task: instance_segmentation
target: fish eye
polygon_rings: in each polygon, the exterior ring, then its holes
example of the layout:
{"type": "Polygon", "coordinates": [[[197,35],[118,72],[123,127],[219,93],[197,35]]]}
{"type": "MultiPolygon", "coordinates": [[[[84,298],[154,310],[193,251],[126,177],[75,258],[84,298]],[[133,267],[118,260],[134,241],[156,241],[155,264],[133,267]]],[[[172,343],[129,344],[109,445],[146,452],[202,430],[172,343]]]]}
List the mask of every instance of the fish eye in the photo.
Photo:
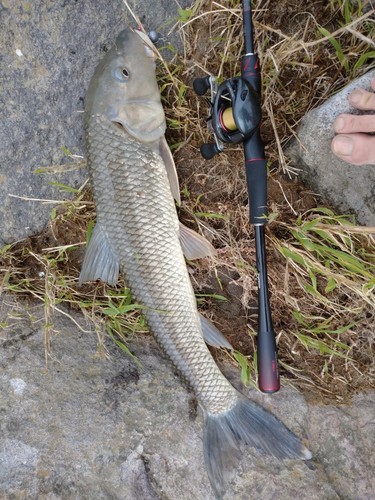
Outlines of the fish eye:
{"type": "Polygon", "coordinates": [[[129,78],[130,74],[126,67],[119,67],[114,70],[114,75],[116,79],[122,82],[127,81],[129,78]]]}

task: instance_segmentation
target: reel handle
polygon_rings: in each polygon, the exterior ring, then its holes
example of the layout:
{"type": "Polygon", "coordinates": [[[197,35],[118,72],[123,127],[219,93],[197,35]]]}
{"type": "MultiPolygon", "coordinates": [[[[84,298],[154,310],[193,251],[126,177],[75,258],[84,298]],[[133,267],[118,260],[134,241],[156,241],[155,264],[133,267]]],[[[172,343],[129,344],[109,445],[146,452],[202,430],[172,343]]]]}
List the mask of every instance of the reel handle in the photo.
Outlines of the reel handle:
{"type": "Polygon", "coordinates": [[[215,155],[221,152],[221,149],[214,143],[205,143],[200,146],[200,152],[204,159],[208,160],[212,159],[215,155]]]}
{"type": "Polygon", "coordinates": [[[210,88],[211,84],[210,83],[210,77],[208,76],[206,77],[200,78],[196,78],[193,82],[193,87],[195,92],[198,96],[202,96],[207,93],[207,92],[210,88]]]}

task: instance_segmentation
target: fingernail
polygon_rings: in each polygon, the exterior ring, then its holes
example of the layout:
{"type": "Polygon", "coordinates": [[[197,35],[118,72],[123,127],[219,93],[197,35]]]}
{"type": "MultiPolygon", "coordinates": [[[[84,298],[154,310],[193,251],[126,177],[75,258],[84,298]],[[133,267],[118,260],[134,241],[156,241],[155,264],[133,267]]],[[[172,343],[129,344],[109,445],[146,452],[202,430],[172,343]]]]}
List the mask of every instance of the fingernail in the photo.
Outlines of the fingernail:
{"type": "Polygon", "coordinates": [[[345,120],[341,117],[339,117],[335,120],[334,125],[334,129],[338,132],[339,132],[344,129],[345,124],[345,120]]]}
{"type": "Polygon", "coordinates": [[[352,93],[351,93],[349,97],[350,103],[355,105],[360,103],[362,98],[363,91],[361,89],[357,89],[359,90],[356,90],[352,93]]]}
{"type": "Polygon", "coordinates": [[[341,136],[343,137],[336,137],[333,141],[333,149],[336,154],[344,156],[349,156],[352,154],[353,146],[353,142],[351,138],[346,136],[341,136]]]}

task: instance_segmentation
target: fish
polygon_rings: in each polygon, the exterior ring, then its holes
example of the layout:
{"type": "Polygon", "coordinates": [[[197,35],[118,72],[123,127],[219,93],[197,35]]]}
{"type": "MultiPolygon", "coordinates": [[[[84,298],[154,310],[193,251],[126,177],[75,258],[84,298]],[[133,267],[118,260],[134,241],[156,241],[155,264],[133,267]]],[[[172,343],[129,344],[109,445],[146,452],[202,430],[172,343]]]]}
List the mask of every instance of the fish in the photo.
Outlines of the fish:
{"type": "Polygon", "coordinates": [[[212,254],[212,246],[201,236],[180,224],[176,208],[178,180],[173,159],[165,139],[166,121],[156,78],[154,62],[145,49],[145,43],[135,30],[126,27],[117,37],[114,44],[98,65],[88,87],[84,118],[85,140],[88,166],[96,209],[96,223],[86,251],[79,279],[80,283],[99,279],[111,285],[115,285],[121,270],[133,295],[141,305],[150,330],[157,342],[184,379],[193,389],[204,416],[204,458],[209,479],[216,498],[223,498],[229,476],[241,454],[239,448],[241,442],[279,458],[310,460],[312,455],[297,436],[290,431],[278,418],[237,391],[221,372],[207,347],[207,343],[231,349],[231,345],[213,324],[199,314],[186,262],[186,254],[193,258],[212,254]]]}

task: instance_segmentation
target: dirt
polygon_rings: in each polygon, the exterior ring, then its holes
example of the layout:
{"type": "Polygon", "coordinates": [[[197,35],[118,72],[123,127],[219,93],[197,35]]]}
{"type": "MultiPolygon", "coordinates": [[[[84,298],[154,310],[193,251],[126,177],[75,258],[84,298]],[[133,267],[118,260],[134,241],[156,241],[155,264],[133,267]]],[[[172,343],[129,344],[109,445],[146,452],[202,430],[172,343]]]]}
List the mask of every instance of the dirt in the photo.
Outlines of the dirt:
{"type": "MultiPolygon", "coordinates": [[[[289,370],[282,366],[280,371],[286,383],[297,385],[311,401],[329,403],[334,397],[341,402],[350,401],[353,394],[373,388],[373,378],[370,374],[372,361],[368,351],[367,336],[357,343],[355,350],[351,352],[356,366],[348,366],[346,359],[335,359],[331,373],[324,379],[322,373],[327,358],[316,349],[305,350],[290,333],[300,330],[300,326],[291,314],[290,308],[284,303],[282,294],[274,293],[285,288],[285,259],[268,244],[268,266],[271,296],[271,309],[276,336],[280,333],[278,352],[281,362],[293,368],[289,370]],[[303,377],[297,377],[293,374],[299,371],[303,377]]],[[[187,186],[191,199],[199,198],[199,212],[216,212],[227,217],[230,222],[212,218],[206,223],[219,234],[227,233],[228,224],[236,246],[240,249],[241,258],[250,266],[255,267],[255,245],[253,233],[248,220],[247,194],[245,184],[242,151],[229,153],[221,160],[203,161],[197,148],[189,147],[181,150],[177,156],[177,165],[182,185],[187,186]]],[[[252,359],[256,348],[257,314],[257,285],[256,278],[244,280],[235,267],[232,254],[227,252],[226,243],[219,237],[213,243],[219,250],[219,259],[229,264],[213,269],[205,262],[195,265],[193,275],[197,293],[223,295],[227,301],[207,300],[201,308],[208,317],[213,320],[235,348],[252,359]]],[[[292,181],[279,170],[272,173],[268,186],[270,209],[276,206],[280,216],[279,220],[287,223],[295,219],[295,213],[301,214],[322,204],[320,198],[295,177],[292,181]]],[[[267,229],[267,237],[273,235],[282,240],[290,237],[284,227],[270,223],[267,229]]],[[[289,280],[290,294],[302,301],[306,299],[295,277],[291,276],[289,280]]],[[[359,314],[346,318],[343,314],[335,323],[337,328],[348,322],[363,322],[363,310],[359,314]]],[[[196,228],[190,216],[181,208],[180,215],[182,220],[196,228]]],[[[351,345],[353,331],[339,339],[351,345]]],[[[329,318],[330,312],[319,311],[319,314],[329,318]]],[[[223,353],[215,352],[215,356],[224,359],[223,353]]],[[[183,197],[182,206],[191,202],[183,197]]],[[[373,313],[368,309],[365,313],[371,318],[373,313]]],[[[341,297],[341,304],[347,298],[341,297]]]]}

